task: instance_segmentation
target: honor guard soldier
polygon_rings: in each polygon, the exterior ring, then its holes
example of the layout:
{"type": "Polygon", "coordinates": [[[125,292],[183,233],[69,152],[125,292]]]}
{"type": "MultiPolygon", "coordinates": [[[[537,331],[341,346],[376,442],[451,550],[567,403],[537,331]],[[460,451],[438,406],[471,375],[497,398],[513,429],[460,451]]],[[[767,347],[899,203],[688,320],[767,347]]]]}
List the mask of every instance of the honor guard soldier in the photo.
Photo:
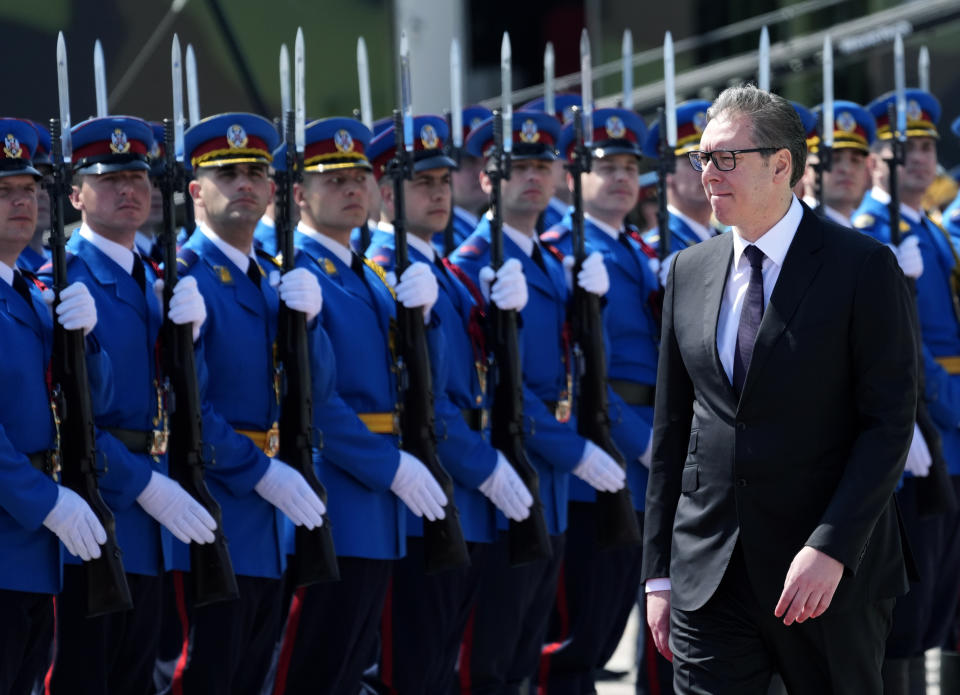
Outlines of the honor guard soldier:
{"type": "MultiPolygon", "coordinates": [[[[569,477],[571,472],[598,489],[615,492],[625,485],[624,469],[601,449],[579,435],[570,416],[572,376],[565,321],[572,282],[560,261],[541,247],[536,235],[536,220],[547,204],[553,188],[553,175],[560,124],[554,117],[539,111],[514,112],[512,166],[510,178],[502,182],[503,257],[520,261],[529,289],[529,301],[521,312],[524,395],[523,410],[525,447],[539,476],[540,495],[553,550],[552,556],[513,568],[509,564],[505,518],[499,518],[500,533],[483,568],[477,603],[464,637],[460,661],[460,682],[466,692],[495,692],[518,688],[523,680],[535,675],[556,591],[565,541],[569,477]]],[[[491,218],[490,213],[450,258],[477,286],[483,280],[482,270],[490,264],[491,218]]],[[[610,283],[600,252],[589,256],[576,280],[588,292],[604,295],[610,283]]],[[[470,133],[465,147],[490,165],[493,146],[493,122],[490,118],[470,133]]],[[[494,189],[486,170],[480,182],[489,195],[494,189]]]]}
{"type": "Polygon", "coordinates": [[[398,370],[392,351],[396,301],[423,311],[434,367],[444,364],[438,315],[431,310],[438,293],[436,281],[426,264],[413,264],[400,279],[394,295],[380,267],[350,250],[350,233],[367,218],[370,165],[366,152],[371,137],[369,130],[353,118],[331,118],[313,122],[306,127],[303,182],[294,185],[294,199],[302,215],[295,236],[297,269],[307,269],[319,279],[326,301],[321,320],[331,342],[336,363],[336,402],[318,409],[317,417],[325,435],[320,475],[330,494],[329,512],[342,580],[296,590],[287,615],[273,694],[321,693],[353,695],[359,691],[362,672],[374,661],[378,630],[393,562],[406,554],[407,510],[430,519],[442,518],[447,499],[436,480],[416,457],[399,449],[398,370]]]}
{"type": "MultiPolygon", "coordinates": [[[[566,174],[562,165],[559,161],[554,167],[554,190],[549,202],[542,215],[542,219],[538,223],[538,234],[554,227],[569,211],[572,199],[566,180],[566,174]]],[[[562,126],[572,122],[572,107],[582,107],[581,94],[556,94],[554,101],[554,116],[559,120],[562,126]]],[[[545,112],[545,101],[542,97],[523,105],[522,109],[528,111],[538,111],[545,112]]]]}
{"type": "MultiPolygon", "coordinates": [[[[944,226],[954,239],[960,238],[960,193],[954,200],[944,211],[942,218],[944,226]]],[[[951,128],[956,136],[960,137],[960,116],[952,122],[951,128]]],[[[955,242],[955,248],[958,243],[955,242]]]]}
{"type": "MultiPolygon", "coordinates": [[[[808,108],[798,102],[792,101],[791,104],[800,118],[806,137],[808,150],[816,144],[818,139],[817,128],[818,123],[816,114],[808,108]]],[[[809,160],[806,164],[804,174],[794,187],[794,194],[811,208],[817,206],[813,187],[813,169],[809,160]]]]}
{"type": "MultiPolygon", "coordinates": [[[[23,250],[17,260],[17,267],[28,271],[35,272],[49,260],[49,251],[44,245],[44,236],[50,226],[50,199],[47,190],[38,184],[37,191],[37,223],[34,234],[29,243],[23,250]]],[[[39,123],[31,121],[36,131],[38,138],[37,146],[32,159],[33,166],[41,175],[45,179],[49,176],[52,170],[50,159],[50,148],[51,140],[49,131],[39,123]]]]}
{"type": "MultiPolygon", "coordinates": [[[[198,337],[207,376],[202,438],[214,449],[215,465],[205,468],[206,485],[221,507],[224,535],[231,541],[230,552],[240,594],[239,600],[194,607],[188,580],[175,577],[178,610],[184,642],[169,692],[186,693],[259,694],[266,677],[281,624],[282,577],[286,562],[286,538],[290,533],[286,519],[311,529],[321,525],[325,507],[298,470],[275,458],[279,447],[278,421],[283,378],[275,361],[279,304],[306,314],[314,401],[319,406],[332,392],[333,366],[328,360],[329,345],[316,319],[323,305],[320,287],[309,273],[295,270],[281,275],[276,261],[253,247],[253,232],[275,188],[268,171],[278,134],[265,118],[245,113],[225,113],[203,119],[185,132],[184,151],[195,176],[189,185],[198,228],[179,252],[181,283],[190,282],[200,287],[209,305],[209,315],[198,337]]],[[[177,546],[176,569],[189,571],[189,551],[185,546],[177,546]]]]}
{"type": "MultiPolygon", "coordinates": [[[[681,250],[717,235],[720,231],[712,221],[712,210],[701,181],[700,173],[694,170],[686,161],[687,153],[698,149],[701,135],[706,123],[706,111],[710,103],[701,99],[679,104],[676,109],[677,125],[677,140],[675,153],[678,158],[674,172],[666,176],[667,206],[671,236],[669,246],[671,253],[659,266],[661,284],[665,285],[674,254],[681,250]]],[[[653,160],[657,160],[660,137],[659,123],[654,122],[650,127],[643,144],[643,155],[653,160]]],[[[641,235],[644,241],[655,250],[659,247],[659,229],[653,228],[641,235]]]]}
{"type": "Polygon", "coordinates": [[[146,221],[137,232],[135,242],[137,249],[143,258],[152,260],[155,265],[160,265],[162,261],[162,250],[157,240],[163,223],[163,204],[162,195],[156,180],[164,173],[164,127],[162,123],[156,122],[149,122],[153,135],[153,144],[148,154],[148,162],[150,166],[149,174],[152,186],[151,190],[150,213],[146,221]]]}
{"type": "MultiPolygon", "coordinates": [[[[923,350],[926,404],[941,436],[943,453],[954,489],[960,482],[960,376],[960,316],[957,312],[956,280],[960,265],[948,234],[929,219],[921,208],[922,196],[936,175],[937,124],[941,107],[933,95],[916,89],[907,89],[905,162],[897,171],[901,243],[894,249],[904,274],[915,279],[917,306],[923,350]]],[[[920,577],[906,596],[898,599],[893,612],[893,624],[886,648],[885,677],[896,678],[896,671],[909,671],[909,681],[923,683],[923,653],[930,648],[944,646],[956,612],[958,595],[956,589],[960,574],[960,516],[955,512],[930,517],[917,501],[918,478],[928,477],[932,460],[925,439],[917,428],[906,462],[907,475],[897,496],[920,577]]],[[[887,158],[891,153],[892,134],[887,109],[896,97],[891,93],[873,101],[868,107],[877,123],[877,138],[871,156],[873,187],[853,217],[854,226],[886,244],[891,242],[888,207],[891,199],[887,158]]]]}
{"type": "MultiPolygon", "coordinates": [[[[822,209],[816,209],[827,218],[846,227],[852,227],[852,215],[862,201],[870,179],[867,162],[871,146],[875,140],[876,128],[874,117],[864,108],[852,102],[839,100],[834,102],[834,141],[832,147],[830,170],[822,172],[822,209]]],[[[808,173],[817,162],[820,139],[817,135],[812,143],[808,142],[808,173]]],[[[822,110],[822,105],[818,105],[812,112],[817,116],[822,110]]]]}
{"type": "MultiPolygon", "coordinates": [[[[454,247],[459,246],[473,231],[479,222],[479,218],[488,205],[488,198],[480,186],[480,175],[484,161],[463,149],[460,154],[459,166],[452,170],[453,212],[454,247]]],[[[462,109],[462,118],[465,141],[470,131],[493,114],[490,110],[482,106],[474,105],[462,109]]],[[[442,252],[443,247],[442,242],[439,248],[442,252]]]]}
{"type": "MultiPolygon", "coordinates": [[[[62,587],[60,538],[69,552],[85,560],[99,557],[107,534],[89,506],[77,493],[58,483],[58,431],[51,409],[51,397],[45,379],[52,353],[53,322],[33,277],[16,268],[16,261],[32,238],[37,222],[37,195],[42,175],[30,160],[37,150],[37,132],[30,122],[17,119],[0,119],[4,142],[0,158],[0,323],[4,347],[0,376],[9,396],[0,403],[0,548],[5,561],[0,572],[0,692],[18,695],[31,693],[48,663],[54,619],[53,597],[62,587]]],[[[83,283],[74,283],[62,291],[56,319],[66,330],[83,329],[87,339],[86,361],[94,406],[101,410],[109,401],[112,386],[109,361],[91,332],[98,320],[93,299],[83,283]]]]}
{"type": "MultiPolygon", "coordinates": [[[[591,171],[582,175],[585,244],[588,252],[600,252],[611,280],[603,316],[608,346],[609,414],[614,441],[626,459],[628,481],[641,529],[650,453],[658,347],[658,328],[652,302],[660,286],[639,244],[630,237],[623,221],[638,199],[638,165],[647,128],[633,111],[611,108],[594,111],[591,152],[593,159],[591,171]]],[[[578,479],[570,480],[569,522],[562,570],[563,590],[557,593],[555,619],[542,655],[539,682],[540,692],[578,695],[595,691],[594,675],[609,659],[619,641],[640,587],[641,546],[599,551],[597,541],[598,518],[595,489],[578,479]]],[[[573,212],[569,212],[559,224],[539,237],[558,257],[573,258],[573,212]]],[[[557,148],[565,160],[572,157],[576,143],[574,126],[570,123],[562,131],[557,148]]]]}
{"type": "MultiPolygon", "coordinates": [[[[107,463],[99,481],[104,500],[115,514],[118,541],[134,603],[132,612],[86,618],[87,576],[75,558],[68,558],[64,573],[64,588],[57,604],[56,648],[50,684],[50,693],[146,692],[151,686],[161,618],[162,573],[171,567],[172,533],[185,542],[212,542],[216,521],[167,474],[166,444],[167,418],[162,375],[158,373],[157,340],[163,316],[154,286],[158,272],[136,251],[135,235],[150,213],[149,151],[154,140],[149,124],[137,118],[119,116],[90,119],[73,127],[73,184],[70,201],[81,213],[83,224],[68,240],[67,276],[86,285],[96,302],[99,320],[93,335],[111,358],[115,388],[109,408],[97,415],[97,448],[107,463]]],[[[205,318],[204,302],[193,282],[178,289],[171,320],[198,326],[205,318]]],[[[40,273],[49,284],[52,268],[48,264],[40,273]]]]}
{"type": "MultiPolygon", "coordinates": [[[[459,278],[456,266],[447,266],[430,241],[445,227],[451,210],[450,182],[455,162],[442,153],[448,137],[446,121],[438,116],[419,116],[414,119],[415,146],[413,181],[404,181],[405,217],[410,261],[428,264],[441,288],[433,311],[438,313],[446,344],[447,389],[434,395],[438,458],[454,479],[455,497],[466,541],[472,545],[470,567],[426,575],[422,522],[408,514],[407,556],[396,563],[382,623],[379,680],[392,691],[402,693],[446,693],[451,691],[460,641],[478,589],[485,556],[497,534],[495,510],[486,497],[509,518],[519,521],[527,517],[533,499],[503,454],[490,445],[486,417],[486,352],[482,319],[483,297],[475,298],[459,278]]],[[[395,219],[393,181],[385,169],[395,154],[396,135],[391,127],[373,139],[368,152],[380,185],[384,217],[395,219]]],[[[482,287],[504,309],[522,310],[528,296],[520,262],[514,259],[503,266],[492,286],[487,280],[482,287]]],[[[390,273],[396,269],[394,235],[379,231],[374,237],[367,255],[390,273]]]]}

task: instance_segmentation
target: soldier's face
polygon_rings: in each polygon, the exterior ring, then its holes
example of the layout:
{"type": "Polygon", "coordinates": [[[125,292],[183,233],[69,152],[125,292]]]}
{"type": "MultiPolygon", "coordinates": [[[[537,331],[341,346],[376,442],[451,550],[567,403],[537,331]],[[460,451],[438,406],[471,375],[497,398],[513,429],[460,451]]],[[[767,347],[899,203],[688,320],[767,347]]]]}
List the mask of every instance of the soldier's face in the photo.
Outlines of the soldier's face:
{"type": "Polygon", "coordinates": [[[0,259],[11,265],[33,236],[37,218],[37,198],[38,184],[32,175],[16,175],[0,178],[0,253],[0,259]]]}
{"type": "Polygon", "coordinates": [[[367,170],[359,168],[353,168],[319,173],[306,173],[303,184],[294,187],[294,199],[300,210],[302,219],[314,229],[323,230],[327,229],[348,230],[363,224],[366,220],[369,207],[369,180],[371,176],[367,170]]]}
{"type": "Polygon", "coordinates": [[[831,170],[823,172],[823,188],[822,192],[824,203],[832,208],[840,210],[857,206],[862,200],[867,179],[867,154],[859,150],[849,148],[833,149],[831,156],[831,170]]]}
{"type": "Polygon", "coordinates": [[[636,205],[639,189],[637,157],[629,154],[617,154],[594,160],[590,173],[582,176],[582,187],[584,207],[589,212],[601,218],[612,217],[622,218],[636,205]]]}
{"type": "Polygon", "coordinates": [[[446,168],[438,168],[415,173],[412,181],[405,181],[404,185],[406,221],[409,231],[426,240],[445,229],[451,213],[451,177],[450,170],[446,168]]]}
{"type": "Polygon", "coordinates": [[[145,223],[150,213],[151,184],[146,171],[118,171],[104,174],[83,176],[80,185],[72,187],[71,202],[75,208],[81,211],[84,221],[97,232],[108,237],[131,234],[145,223]]]}
{"type": "MultiPolygon", "coordinates": [[[[553,174],[553,161],[523,159],[512,162],[511,178],[502,183],[503,206],[506,211],[517,214],[538,214],[546,208],[554,189],[553,174]]],[[[483,188],[489,193],[489,178],[483,188]]]]}
{"type": "Polygon", "coordinates": [[[202,210],[202,218],[218,232],[225,229],[240,228],[252,234],[258,221],[262,217],[273,194],[275,186],[268,174],[268,168],[265,164],[243,163],[224,166],[198,169],[197,177],[190,185],[190,192],[196,206],[202,210]]]}
{"type": "Polygon", "coordinates": [[[479,176],[483,166],[483,159],[466,155],[462,155],[459,169],[452,172],[453,198],[457,205],[472,212],[478,211],[489,200],[480,185],[479,176]]]}
{"type": "Polygon", "coordinates": [[[904,166],[901,170],[901,178],[900,185],[906,190],[917,192],[924,192],[932,184],[936,177],[937,157],[936,140],[931,137],[909,137],[907,141],[904,166]]]}
{"type": "Polygon", "coordinates": [[[670,195],[670,202],[686,214],[696,213],[709,207],[709,200],[705,193],[701,178],[701,174],[694,169],[685,155],[681,155],[676,162],[676,169],[673,174],[669,174],[667,184],[670,195]]]}

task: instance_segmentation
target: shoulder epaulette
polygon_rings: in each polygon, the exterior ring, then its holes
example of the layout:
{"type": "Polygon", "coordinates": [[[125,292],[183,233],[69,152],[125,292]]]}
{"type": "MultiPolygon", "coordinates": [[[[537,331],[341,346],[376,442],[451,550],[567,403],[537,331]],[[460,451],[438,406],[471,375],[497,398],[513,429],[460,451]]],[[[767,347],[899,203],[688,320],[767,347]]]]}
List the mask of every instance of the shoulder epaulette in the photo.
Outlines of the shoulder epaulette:
{"type": "MultiPolygon", "coordinates": [[[[53,262],[51,258],[45,262],[41,267],[36,270],[36,275],[53,276],[53,262]]],[[[76,254],[68,250],[65,250],[65,258],[67,267],[69,267],[76,257],[76,254]]]]}
{"type": "Polygon", "coordinates": [[[193,250],[189,248],[181,248],[178,253],[177,258],[178,268],[178,272],[182,273],[190,270],[196,263],[200,256],[193,250]]]}
{"type": "Polygon", "coordinates": [[[463,258],[477,258],[483,254],[489,246],[489,241],[481,236],[475,236],[467,239],[456,251],[456,255],[463,258]]]}
{"type": "Polygon", "coordinates": [[[368,258],[380,266],[384,267],[393,263],[394,257],[393,249],[384,246],[380,246],[375,249],[368,250],[368,258]]]}
{"type": "Polygon", "coordinates": [[[256,248],[255,251],[257,257],[262,259],[266,261],[279,269],[282,268],[282,261],[277,257],[272,256],[270,253],[260,248],[256,248]]]}
{"type": "Polygon", "coordinates": [[[552,227],[539,236],[541,240],[547,243],[555,243],[561,239],[570,231],[564,226],[559,224],[552,227]]]}
{"type": "Polygon", "coordinates": [[[854,227],[858,229],[864,229],[873,226],[876,218],[871,213],[861,213],[852,220],[854,227]]]}
{"type": "Polygon", "coordinates": [[[364,264],[372,270],[388,289],[394,299],[396,299],[396,295],[394,290],[388,283],[386,274],[382,267],[376,264],[375,262],[368,258],[363,259],[364,264]]]}

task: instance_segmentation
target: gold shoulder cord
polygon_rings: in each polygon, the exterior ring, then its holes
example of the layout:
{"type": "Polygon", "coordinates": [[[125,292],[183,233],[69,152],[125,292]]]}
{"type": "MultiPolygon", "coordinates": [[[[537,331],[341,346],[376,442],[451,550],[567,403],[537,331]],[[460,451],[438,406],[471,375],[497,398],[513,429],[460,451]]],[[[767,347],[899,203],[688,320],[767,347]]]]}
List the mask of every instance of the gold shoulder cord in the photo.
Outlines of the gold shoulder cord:
{"type": "Polygon", "coordinates": [[[928,216],[928,218],[944,236],[948,247],[951,251],[954,260],[954,264],[950,272],[950,276],[949,280],[951,292],[951,297],[955,315],[959,323],[960,321],[960,287],[960,257],[954,245],[953,240],[948,232],[938,223],[928,216]]]}

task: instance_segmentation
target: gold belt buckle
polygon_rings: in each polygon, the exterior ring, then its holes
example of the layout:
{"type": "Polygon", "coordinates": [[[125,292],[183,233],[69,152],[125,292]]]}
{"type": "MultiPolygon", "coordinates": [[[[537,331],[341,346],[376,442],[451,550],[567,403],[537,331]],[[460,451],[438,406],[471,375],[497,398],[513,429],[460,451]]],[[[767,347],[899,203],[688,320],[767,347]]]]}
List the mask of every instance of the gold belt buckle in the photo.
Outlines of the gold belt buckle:
{"type": "Polygon", "coordinates": [[[278,454],[280,445],[279,438],[279,426],[277,422],[274,422],[270,429],[266,433],[264,448],[264,452],[268,457],[273,458],[278,454]]]}
{"type": "Polygon", "coordinates": [[[169,429],[154,429],[151,433],[151,440],[149,452],[150,456],[158,457],[164,455],[167,451],[169,436],[169,429]]]}

